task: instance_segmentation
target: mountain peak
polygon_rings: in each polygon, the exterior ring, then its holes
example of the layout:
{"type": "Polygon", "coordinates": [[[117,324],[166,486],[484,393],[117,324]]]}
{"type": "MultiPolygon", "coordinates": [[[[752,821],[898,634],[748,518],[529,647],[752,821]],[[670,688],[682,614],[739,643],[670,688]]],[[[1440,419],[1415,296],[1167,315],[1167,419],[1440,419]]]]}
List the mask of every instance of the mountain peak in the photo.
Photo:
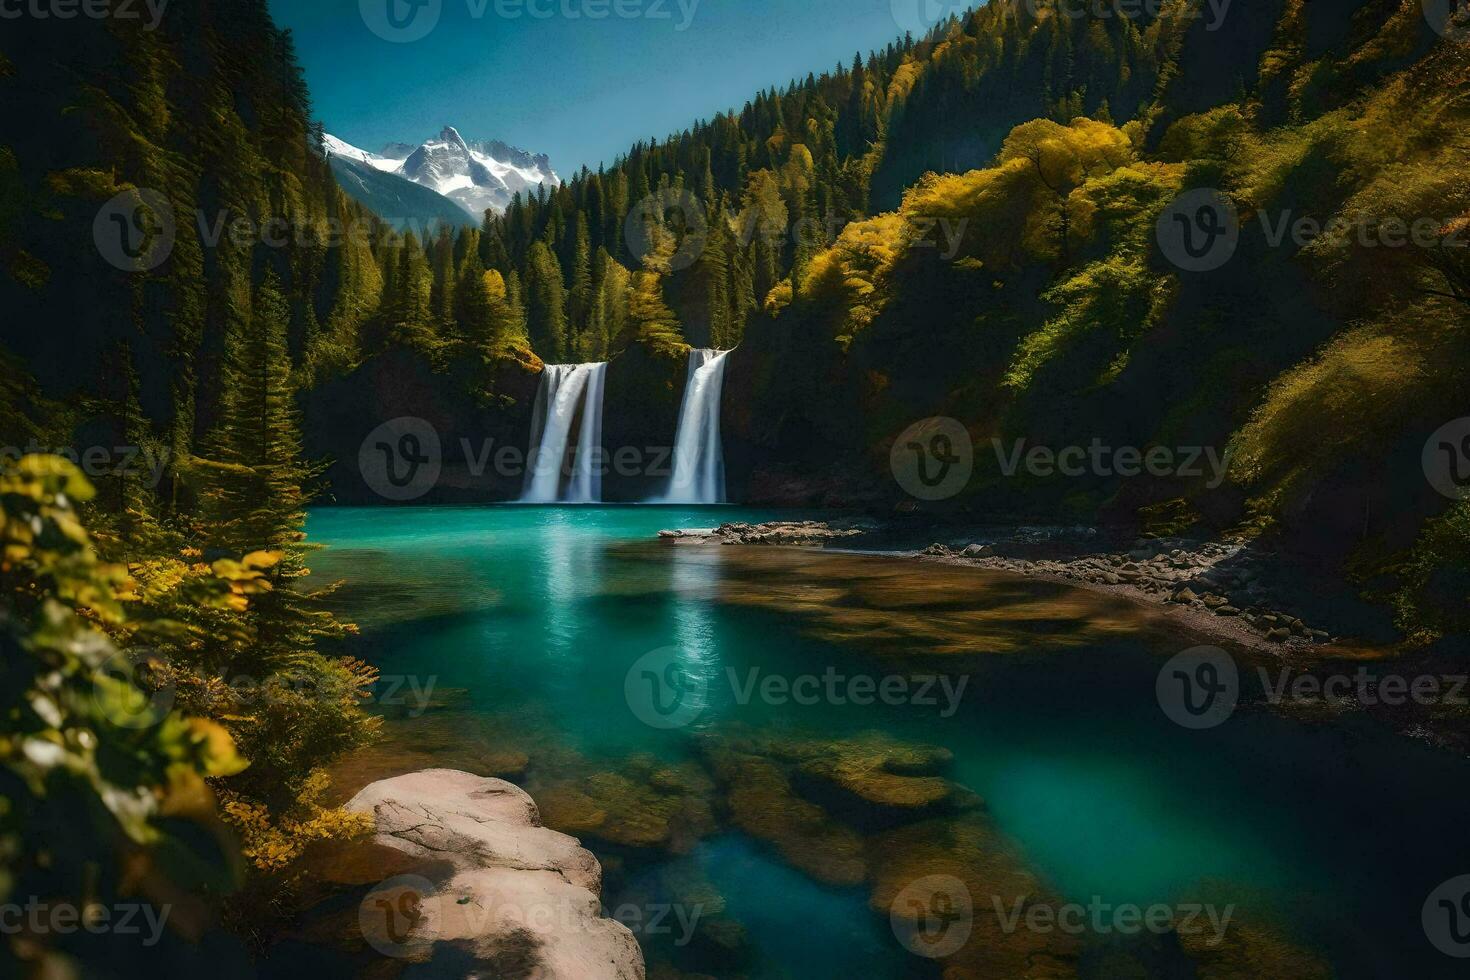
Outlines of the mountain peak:
{"type": "Polygon", "coordinates": [[[444,142],[463,148],[468,152],[468,145],[456,128],[449,125],[445,125],[439,135],[439,139],[444,142]]]}
{"type": "Polygon", "coordinates": [[[329,155],[350,160],[413,182],[434,191],[461,207],[475,220],[480,220],[487,209],[502,214],[516,193],[534,196],[539,186],[555,189],[561,182],[544,153],[534,155],[499,141],[467,142],[455,127],[446,124],[437,136],[417,146],[391,142],[381,154],[368,153],[329,135],[325,139],[329,155]]]}

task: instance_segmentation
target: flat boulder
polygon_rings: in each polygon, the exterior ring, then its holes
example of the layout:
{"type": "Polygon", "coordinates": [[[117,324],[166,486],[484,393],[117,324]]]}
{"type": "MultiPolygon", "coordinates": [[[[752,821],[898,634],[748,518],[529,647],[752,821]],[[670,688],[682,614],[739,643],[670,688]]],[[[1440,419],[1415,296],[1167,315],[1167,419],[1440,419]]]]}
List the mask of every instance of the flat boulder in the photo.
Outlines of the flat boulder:
{"type": "Polygon", "coordinates": [[[423,861],[424,876],[405,874],[386,880],[363,902],[362,929],[370,945],[415,964],[412,975],[526,977],[541,980],[643,980],[646,974],[641,952],[632,933],[621,923],[603,916],[600,899],[601,869],[595,857],[574,838],[542,826],[537,806],[528,794],[509,782],[453,770],[429,769],[382,780],[365,787],[347,805],[348,810],[373,815],[376,844],[423,861]]]}

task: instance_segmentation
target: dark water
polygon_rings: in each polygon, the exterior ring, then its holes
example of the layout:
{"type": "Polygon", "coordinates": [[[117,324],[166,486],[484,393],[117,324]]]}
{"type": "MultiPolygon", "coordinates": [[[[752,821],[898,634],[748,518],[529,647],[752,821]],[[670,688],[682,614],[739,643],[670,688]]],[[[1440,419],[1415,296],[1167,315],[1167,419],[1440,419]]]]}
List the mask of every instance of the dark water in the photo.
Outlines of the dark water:
{"type": "MultiPolygon", "coordinates": [[[[400,739],[402,751],[453,760],[512,746],[530,757],[532,775],[554,776],[558,758],[611,769],[640,754],[675,763],[696,758],[692,737],[732,729],[799,738],[835,739],[877,731],[904,741],[945,746],[955,755],[948,777],[984,797],[989,817],[1049,888],[1064,901],[1149,904],[1208,899],[1330,961],[1340,976],[1465,976],[1427,941],[1420,920],[1424,899],[1439,882],[1470,870],[1465,763],[1348,720],[1310,726],[1246,707],[1218,729],[1190,732],[1171,723],[1158,708],[1154,682],[1163,659],[1197,642],[1123,602],[966,569],[947,570],[850,555],[667,545],[652,540],[657,530],[763,517],[726,508],[424,508],[315,511],[311,539],[330,545],[312,564],[324,576],[349,580],[338,605],[363,628],[353,651],[389,674],[433,679],[438,698],[452,697],[455,722],[400,739]],[[935,668],[969,679],[951,713],[941,691],[935,704],[742,703],[741,684],[754,678],[898,673],[935,668]],[[665,729],[646,724],[647,704],[630,706],[629,670],[640,659],[665,648],[686,676],[703,679],[689,724],[665,729]]],[[[609,908],[627,896],[680,898],[684,880],[718,892],[721,916],[744,927],[739,969],[683,962],[685,969],[754,977],[935,975],[936,966],[900,946],[886,916],[870,910],[868,887],[823,885],[796,870],[766,843],[725,827],[662,858],[586,840],[609,867],[609,908]]],[[[693,956],[663,936],[647,936],[654,959],[693,956]]]]}

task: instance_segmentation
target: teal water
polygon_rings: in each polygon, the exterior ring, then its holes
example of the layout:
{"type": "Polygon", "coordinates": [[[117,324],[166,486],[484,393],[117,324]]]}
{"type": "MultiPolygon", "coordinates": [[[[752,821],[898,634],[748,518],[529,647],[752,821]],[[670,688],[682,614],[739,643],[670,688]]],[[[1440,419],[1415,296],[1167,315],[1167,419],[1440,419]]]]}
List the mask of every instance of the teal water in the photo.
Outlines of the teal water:
{"type": "MultiPolygon", "coordinates": [[[[875,731],[952,750],[951,778],[984,797],[990,817],[1045,882],[1068,901],[1151,904],[1207,893],[1331,956],[1341,975],[1394,976],[1409,962],[1422,977],[1443,968],[1419,927],[1420,903],[1436,883],[1470,868],[1464,834],[1466,766],[1434,752],[1349,723],[1313,726],[1246,711],[1218,729],[1193,733],[1170,724],[1155,702],[1154,677],[1164,657],[1199,642],[1140,619],[1136,627],[1079,635],[1065,604],[1039,618],[1022,646],[1000,653],[986,629],[920,590],[877,618],[852,620],[853,593],[828,598],[823,583],[894,566],[886,560],[834,555],[765,558],[749,550],[667,545],[654,540],[657,530],[770,517],[731,508],[503,508],[321,509],[311,514],[309,536],[328,547],[312,559],[318,575],[346,581],[335,602],[362,629],[351,650],[388,676],[409,674],[454,701],[455,717],[483,721],[436,731],[424,752],[471,758],[506,739],[526,748],[534,771],[553,775],[559,756],[614,767],[639,754],[675,763],[695,759],[690,735],[733,729],[829,739],[875,731]],[[969,677],[955,711],[945,718],[940,706],[743,703],[727,677],[894,673],[928,664],[969,677]],[[654,729],[631,710],[625,682],[635,661],[670,647],[684,670],[705,680],[697,717],[684,729],[654,729]]],[[[723,914],[744,928],[738,970],[683,963],[724,977],[933,976],[934,966],[901,948],[884,917],[868,910],[866,888],[824,886],[791,867],[770,846],[723,827],[675,854],[650,857],[587,841],[609,867],[609,908],[632,895],[681,901],[681,883],[697,878],[719,893],[723,914]]],[[[649,935],[645,944],[654,958],[721,955],[666,947],[668,939],[649,935]]],[[[990,596],[987,573],[960,569],[957,588],[990,596]]]]}

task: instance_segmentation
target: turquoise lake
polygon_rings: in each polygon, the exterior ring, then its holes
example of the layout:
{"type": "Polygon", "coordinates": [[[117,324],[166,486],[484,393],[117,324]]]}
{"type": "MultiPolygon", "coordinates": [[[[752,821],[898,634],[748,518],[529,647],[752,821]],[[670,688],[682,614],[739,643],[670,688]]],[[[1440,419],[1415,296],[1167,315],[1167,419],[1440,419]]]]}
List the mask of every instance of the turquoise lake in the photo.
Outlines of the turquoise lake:
{"type": "MultiPolygon", "coordinates": [[[[1164,659],[1203,640],[1123,601],[978,570],[909,565],[897,559],[841,553],[668,544],[655,538],[660,529],[775,517],[735,508],[489,507],[313,510],[309,526],[316,575],[345,582],[332,604],[362,629],[347,649],[401,684],[381,707],[391,735],[375,764],[507,769],[539,800],[551,826],[566,792],[562,770],[625,772],[630,758],[698,768],[701,740],[741,735],[800,741],[882,736],[951,751],[946,777],[983,798],[985,818],[1056,897],[1072,903],[1176,904],[1204,897],[1236,907],[1236,918],[1328,958],[1341,976],[1437,975],[1451,964],[1429,948],[1420,925],[1421,904],[1436,883],[1470,869],[1464,826],[1468,767],[1458,760],[1351,719],[1313,725],[1247,709],[1216,729],[1192,732],[1172,724],[1158,708],[1154,682],[1164,659]],[[957,696],[883,704],[762,698],[754,682],[829,675],[852,678],[944,676],[957,696]],[[636,664],[669,661],[694,680],[688,723],[663,729],[647,723],[636,664]]],[[[678,943],[678,931],[642,936],[650,960],[721,977],[938,976],[938,965],[901,946],[886,915],[870,908],[870,884],[822,882],[792,865],[777,846],[733,825],[716,790],[712,817],[668,847],[637,847],[568,826],[606,865],[604,904],[699,903],[741,936],[725,965],[718,942],[678,943]]],[[[1088,949],[1083,971],[1107,976],[1105,949],[1088,949]]],[[[976,914],[993,915],[992,896],[976,896],[976,914]]]]}

